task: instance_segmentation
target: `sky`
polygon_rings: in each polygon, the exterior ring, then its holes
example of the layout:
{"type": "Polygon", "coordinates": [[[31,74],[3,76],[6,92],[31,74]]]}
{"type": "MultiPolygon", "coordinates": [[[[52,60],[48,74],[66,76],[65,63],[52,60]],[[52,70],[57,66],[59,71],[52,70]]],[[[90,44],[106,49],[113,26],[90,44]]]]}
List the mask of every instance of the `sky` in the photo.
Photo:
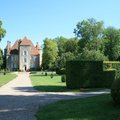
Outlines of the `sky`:
{"type": "Polygon", "coordinates": [[[34,43],[34,46],[38,41],[42,46],[44,38],[53,38],[61,36],[68,38],[74,37],[75,36],[73,32],[74,28],[76,28],[76,24],[81,21],[83,20],[87,20],[89,18],[94,18],[98,21],[103,21],[105,27],[112,26],[116,28],[120,28],[120,0],[0,0],[0,20],[2,20],[3,24],[3,28],[5,28],[7,32],[5,37],[2,40],[0,44],[0,48],[4,49],[6,47],[7,41],[11,41],[12,46],[16,40],[24,38],[25,36],[29,39],[34,43]]]}

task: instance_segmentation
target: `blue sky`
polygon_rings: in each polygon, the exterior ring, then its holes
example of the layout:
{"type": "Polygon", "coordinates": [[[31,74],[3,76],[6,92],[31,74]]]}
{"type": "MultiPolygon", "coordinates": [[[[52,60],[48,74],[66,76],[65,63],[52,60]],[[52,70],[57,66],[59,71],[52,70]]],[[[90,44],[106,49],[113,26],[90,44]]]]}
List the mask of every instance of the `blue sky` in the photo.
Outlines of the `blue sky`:
{"type": "Polygon", "coordinates": [[[43,44],[43,40],[47,37],[50,38],[54,38],[59,36],[63,36],[68,38],[73,37],[74,37],[73,30],[78,22],[84,20],[82,19],[94,18],[98,21],[104,21],[104,23],[105,27],[112,26],[118,28],[120,28],[120,0],[0,0],[0,19],[3,23],[3,27],[5,28],[7,32],[5,37],[3,38],[1,44],[0,42],[0,46],[3,50],[4,49],[8,40],[13,44],[16,40],[22,38],[26,36],[33,41],[35,45],[37,41],[41,44],[43,44]]]}

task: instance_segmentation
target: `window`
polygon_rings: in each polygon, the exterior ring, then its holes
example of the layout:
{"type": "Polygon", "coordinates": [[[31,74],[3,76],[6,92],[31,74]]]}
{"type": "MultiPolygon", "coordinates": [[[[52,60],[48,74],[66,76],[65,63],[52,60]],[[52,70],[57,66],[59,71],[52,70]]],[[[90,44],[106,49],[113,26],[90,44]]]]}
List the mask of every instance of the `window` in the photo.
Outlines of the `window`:
{"type": "Polygon", "coordinates": [[[27,61],[27,58],[24,58],[24,63],[28,62],[27,61]]]}
{"type": "Polygon", "coordinates": [[[24,57],[25,56],[27,56],[27,51],[25,49],[23,52],[24,57]]]}
{"type": "Polygon", "coordinates": [[[14,56],[11,56],[11,60],[13,63],[14,59],[14,56]]]}

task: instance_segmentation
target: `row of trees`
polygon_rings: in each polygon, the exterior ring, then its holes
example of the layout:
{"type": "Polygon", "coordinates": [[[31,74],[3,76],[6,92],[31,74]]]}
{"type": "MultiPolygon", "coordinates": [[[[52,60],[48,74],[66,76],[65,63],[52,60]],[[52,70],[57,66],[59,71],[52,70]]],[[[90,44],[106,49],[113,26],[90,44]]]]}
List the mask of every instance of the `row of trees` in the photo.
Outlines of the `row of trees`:
{"type": "Polygon", "coordinates": [[[96,21],[96,20],[92,18],[90,19],[84,20],[80,22],[78,22],[75,29],[74,28],[74,33],[76,37],[68,39],[63,37],[59,37],[52,39],[48,39],[47,37],[44,41],[43,56],[43,62],[42,67],[45,69],[52,69],[57,67],[60,69],[65,68],[65,64],[67,60],[74,60],[72,59],[81,60],[119,60],[120,58],[120,29],[117,29],[113,27],[104,28],[104,24],[103,21],[96,21]]]}

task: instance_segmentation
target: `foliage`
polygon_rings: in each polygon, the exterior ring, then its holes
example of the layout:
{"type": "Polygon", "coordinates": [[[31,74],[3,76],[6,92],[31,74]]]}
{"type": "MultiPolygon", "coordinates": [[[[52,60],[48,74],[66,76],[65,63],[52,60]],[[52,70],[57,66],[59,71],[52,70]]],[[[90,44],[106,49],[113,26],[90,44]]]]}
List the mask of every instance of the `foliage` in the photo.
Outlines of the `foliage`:
{"type": "Polygon", "coordinates": [[[93,40],[97,38],[100,38],[102,33],[103,27],[103,22],[102,21],[98,22],[93,18],[89,18],[91,19],[83,20],[83,21],[78,23],[76,26],[77,27],[74,32],[76,32],[74,33],[78,36],[77,37],[88,40],[93,40]]]}
{"type": "Polygon", "coordinates": [[[68,40],[68,39],[61,36],[62,37],[58,37],[54,39],[57,43],[58,51],[58,56],[61,56],[63,52],[64,54],[65,52],[65,44],[68,40]]]}
{"type": "Polygon", "coordinates": [[[58,66],[56,69],[56,74],[60,75],[64,75],[66,72],[65,68],[60,69],[58,66]]]}
{"type": "Polygon", "coordinates": [[[78,51],[78,40],[74,38],[69,38],[71,39],[68,39],[64,45],[65,51],[66,52],[77,53],[78,51]]]}
{"type": "Polygon", "coordinates": [[[106,41],[105,44],[105,55],[108,56],[109,60],[117,60],[120,55],[120,30],[118,30],[112,27],[108,27],[106,30],[105,28],[104,37],[106,41]]]}
{"type": "Polygon", "coordinates": [[[120,118],[120,108],[116,106],[113,105],[111,101],[112,101],[110,95],[99,95],[101,96],[97,96],[86,98],[81,99],[81,98],[73,100],[64,100],[51,104],[48,105],[42,108],[42,111],[40,107],[39,111],[37,113],[37,120],[70,120],[119,120],[120,118]]]}
{"type": "Polygon", "coordinates": [[[89,88],[94,87],[92,88],[109,87],[107,88],[111,87],[111,85],[113,81],[115,78],[115,71],[109,71],[103,72],[103,61],[68,61],[66,65],[66,83],[68,88],[89,88]]]}
{"type": "Polygon", "coordinates": [[[111,90],[111,95],[115,103],[119,104],[120,106],[120,78],[118,78],[113,82],[111,90]]]}
{"type": "Polygon", "coordinates": [[[58,57],[57,62],[57,67],[61,69],[64,68],[65,68],[66,64],[66,61],[72,60],[76,59],[75,58],[74,54],[70,52],[65,52],[67,53],[62,53],[62,55],[58,57]]]}
{"type": "Polygon", "coordinates": [[[82,50],[86,45],[89,41],[96,40],[100,39],[102,37],[103,29],[103,22],[102,21],[98,22],[94,19],[92,18],[90,19],[84,20],[80,22],[78,22],[77,26],[76,24],[76,29],[74,29],[74,32],[78,39],[79,38],[80,39],[79,44],[79,49],[82,50]]]}
{"type": "Polygon", "coordinates": [[[84,61],[93,60],[98,61],[103,60],[107,60],[109,59],[105,56],[104,55],[104,54],[99,51],[101,50],[89,50],[86,48],[84,48],[82,53],[78,55],[77,59],[80,60],[86,60],[84,61]]]}
{"type": "Polygon", "coordinates": [[[6,31],[3,27],[2,29],[2,21],[0,19],[0,42],[2,37],[3,39],[4,35],[5,37],[6,31]]]}
{"type": "Polygon", "coordinates": [[[3,52],[0,48],[0,70],[3,66],[3,52]]]}
{"type": "Polygon", "coordinates": [[[62,75],[61,78],[61,82],[66,82],[66,75],[62,75]]]}
{"type": "Polygon", "coordinates": [[[115,70],[116,72],[116,78],[120,77],[120,62],[118,61],[104,61],[103,64],[104,64],[103,67],[104,70],[115,70]]]}
{"type": "Polygon", "coordinates": [[[58,55],[56,67],[60,69],[65,68],[66,64],[66,61],[75,59],[76,57],[77,52],[78,48],[78,40],[74,38],[66,39],[62,37],[58,38],[60,39],[57,39],[58,47],[58,55]]]}
{"type": "Polygon", "coordinates": [[[55,65],[56,60],[58,55],[57,43],[54,41],[50,39],[46,38],[44,41],[43,56],[42,65],[44,69],[50,69],[54,67],[55,65]]]}

